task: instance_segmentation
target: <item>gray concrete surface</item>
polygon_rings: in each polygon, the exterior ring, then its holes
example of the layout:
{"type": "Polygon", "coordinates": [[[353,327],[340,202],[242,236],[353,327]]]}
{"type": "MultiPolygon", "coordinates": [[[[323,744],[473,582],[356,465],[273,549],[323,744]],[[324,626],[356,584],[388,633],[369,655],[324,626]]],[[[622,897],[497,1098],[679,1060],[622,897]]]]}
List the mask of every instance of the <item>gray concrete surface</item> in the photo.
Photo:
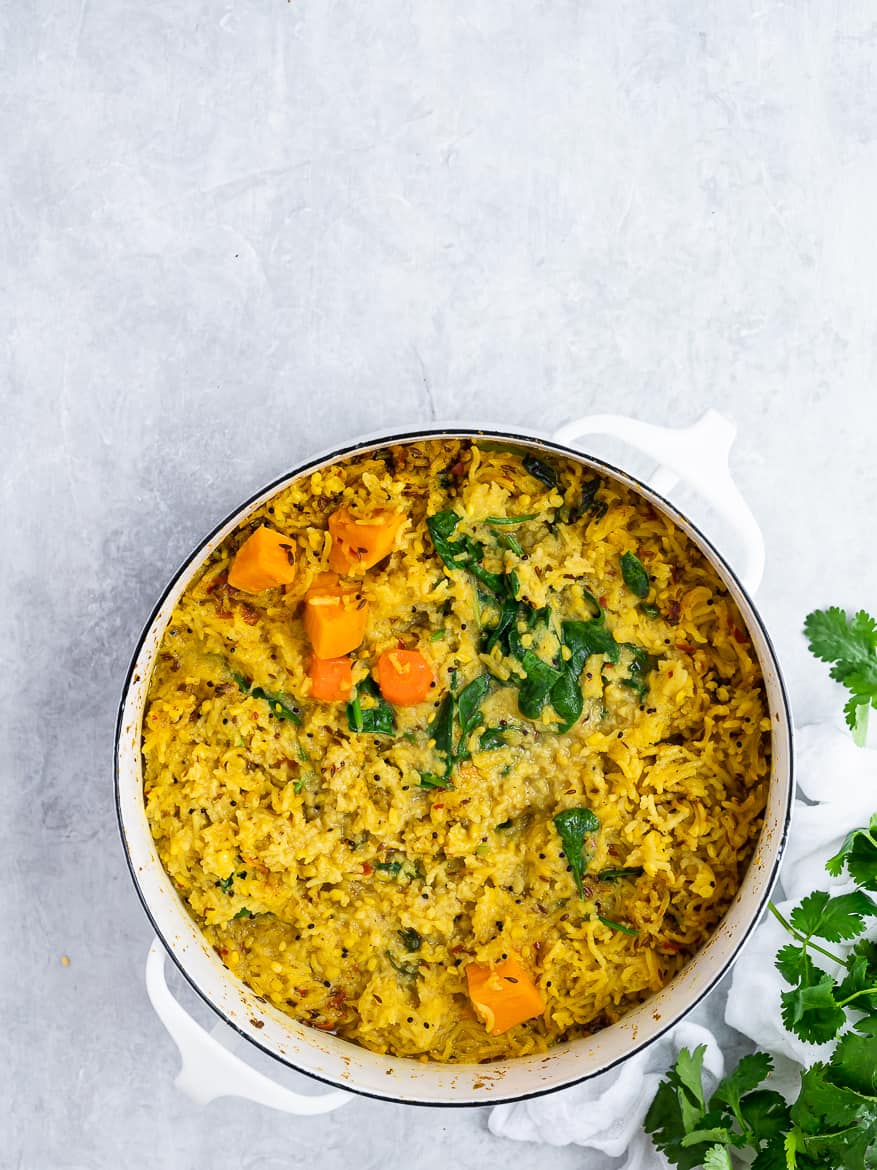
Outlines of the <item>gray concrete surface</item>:
{"type": "Polygon", "coordinates": [[[112,731],[119,689],[138,632],[165,580],[189,548],[241,498],[312,451],[377,427],[456,416],[547,430],[581,413],[612,410],[681,426],[715,405],[740,424],[733,467],[766,532],[769,561],[761,599],[805,721],[837,709],[838,696],[797,635],[803,614],[816,603],[877,606],[874,449],[877,276],[877,25],[871,4],[678,3],[379,2],[38,0],[0,12],[0,186],[3,598],[0,614],[2,764],[0,982],[5,1041],[0,1082],[0,1163],[24,1170],[126,1168],[479,1167],[510,1158],[519,1168],[579,1166],[578,1151],[507,1146],[488,1135],[484,1111],[434,1111],[358,1101],[328,1119],[295,1120],[232,1100],[195,1108],[172,1088],[177,1057],[144,997],[143,962],[151,934],[124,867],[112,806],[112,731]]]}

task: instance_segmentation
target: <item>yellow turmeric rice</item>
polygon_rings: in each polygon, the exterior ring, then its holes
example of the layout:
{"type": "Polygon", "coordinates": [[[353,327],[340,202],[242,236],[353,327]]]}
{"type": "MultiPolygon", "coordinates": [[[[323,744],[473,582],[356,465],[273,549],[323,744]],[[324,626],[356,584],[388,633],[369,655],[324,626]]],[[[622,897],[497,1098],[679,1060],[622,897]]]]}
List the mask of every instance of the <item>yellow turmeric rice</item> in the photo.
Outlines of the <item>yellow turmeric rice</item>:
{"type": "Polygon", "coordinates": [[[770,767],[770,728],[760,670],[742,619],[717,574],[674,524],[621,484],[561,458],[471,440],[427,440],[357,456],[292,483],[255,512],[214,552],[180,601],[166,632],[149,687],[142,742],[147,814],[162,862],[190,913],[230,970],[284,1013],[378,1052],[425,1060],[477,1062],[535,1053],[606,1026],[665,985],[707,940],[738,890],[760,828],[770,767]],[[308,589],[330,567],[329,518],[344,507],[355,518],[396,517],[392,552],[353,578],[352,596],[368,606],[363,641],[349,656],[353,686],[348,703],[311,698],[312,647],[302,619],[308,589]],[[228,572],[242,543],[261,526],[288,538],[296,559],[293,583],[249,592],[230,586],[228,572]],[[505,1027],[469,995],[472,973],[502,971],[505,960],[518,962],[529,983],[530,1017],[505,1027]],[[414,649],[425,661],[426,697],[410,706],[387,703],[375,681],[381,654],[414,649]]]}

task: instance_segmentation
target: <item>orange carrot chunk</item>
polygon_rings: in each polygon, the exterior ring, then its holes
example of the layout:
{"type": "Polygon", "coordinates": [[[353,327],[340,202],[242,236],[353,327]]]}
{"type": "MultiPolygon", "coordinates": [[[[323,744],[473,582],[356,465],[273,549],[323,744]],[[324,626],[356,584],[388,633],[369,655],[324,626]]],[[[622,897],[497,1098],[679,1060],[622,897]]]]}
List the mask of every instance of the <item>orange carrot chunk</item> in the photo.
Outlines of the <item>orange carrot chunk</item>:
{"type": "Polygon", "coordinates": [[[323,659],[314,656],[311,660],[309,671],[311,686],[310,697],[320,701],[333,702],[348,700],[352,687],[352,669],[350,660],[346,657],[323,659]]]}
{"type": "Polygon", "coordinates": [[[379,510],[366,517],[355,517],[347,507],[341,507],[328,518],[328,525],[332,538],[329,561],[330,567],[336,572],[343,574],[362,572],[375,565],[392,551],[395,540],[404,520],[403,514],[386,509],[379,510]]]}
{"type": "Polygon", "coordinates": [[[295,547],[291,538],[279,532],[263,526],[255,530],[239,549],[229,571],[228,582],[233,588],[252,593],[257,593],[269,588],[291,584],[296,576],[295,547]]]}
{"type": "Polygon", "coordinates": [[[546,1008],[541,994],[528,973],[517,959],[511,955],[494,967],[474,962],[466,966],[468,992],[476,1013],[483,1022],[491,1035],[498,1035],[518,1024],[542,1014],[546,1008]]]}
{"type": "Polygon", "coordinates": [[[433,671],[427,660],[419,651],[413,650],[394,649],[380,654],[377,666],[378,683],[382,696],[389,702],[398,706],[412,706],[421,702],[426,698],[435,679],[433,671]]]}
{"type": "Polygon", "coordinates": [[[354,584],[342,585],[334,574],[320,574],[306,594],[304,618],[305,629],[317,658],[322,659],[340,658],[358,647],[364,638],[368,615],[368,604],[361,592],[354,584]]]}

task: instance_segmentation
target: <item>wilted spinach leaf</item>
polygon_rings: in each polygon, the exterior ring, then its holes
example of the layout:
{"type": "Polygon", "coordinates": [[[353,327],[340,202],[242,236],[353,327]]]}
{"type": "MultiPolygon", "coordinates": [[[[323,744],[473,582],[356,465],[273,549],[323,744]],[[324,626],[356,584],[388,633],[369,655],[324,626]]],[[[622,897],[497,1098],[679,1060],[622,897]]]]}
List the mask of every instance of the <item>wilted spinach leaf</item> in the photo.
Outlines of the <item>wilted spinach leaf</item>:
{"type": "Polygon", "coordinates": [[[649,577],[644,567],[636,555],[628,551],[621,556],[620,561],[623,579],[628,588],[639,598],[645,598],[648,594],[650,587],[649,577]]]}
{"type": "Polygon", "coordinates": [[[590,834],[599,831],[600,822],[597,816],[591,810],[584,808],[570,808],[555,815],[553,822],[561,840],[567,861],[571,868],[580,897],[584,900],[584,895],[582,878],[587,864],[584,848],[585,839],[590,834]]]}
{"type": "Polygon", "coordinates": [[[549,488],[557,488],[559,481],[555,469],[550,465],[532,454],[528,454],[523,459],[523,466],[528,473],[549,488]]]}
{"type": "Polygon", "coordinates": [[[356,733],[383,734],[393,734],[395,730],[395,716],[392,706],[385,701],[373,679],[369,676],[358,684],[354,697],[346,706],[349,731],[356,733]],[[363,709],[360,698],[364,695],[370,696],[376,701],[374,706],[363,709]]]}

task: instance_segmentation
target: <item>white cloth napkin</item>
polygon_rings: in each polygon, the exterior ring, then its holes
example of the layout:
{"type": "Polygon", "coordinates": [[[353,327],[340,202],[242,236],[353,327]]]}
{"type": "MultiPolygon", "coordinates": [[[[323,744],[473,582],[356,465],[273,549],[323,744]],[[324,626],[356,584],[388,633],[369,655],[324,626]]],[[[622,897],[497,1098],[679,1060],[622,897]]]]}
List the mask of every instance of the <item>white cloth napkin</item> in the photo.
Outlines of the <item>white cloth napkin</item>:
{"type": "MultiPolygon", "coordinates": [[[[642,1123],[659,1081],[682,1047],[707,1046],[704,1065],[713,1085],[724,1074],[723,1057],[715,1032],[730,1035],[722,1025],[721,986],[701,1007],[667,1035],[614,1070],[568,1090],[540,1098],[493,1108],[488,1128],[497,1136],[559,1145],[576,1144],[583,1147],[582,1170],[655,1170],[669,1165],[642,1129],[642,1123]]],[[[842,892],[852,886],[846,878],[832,879],[824,868],[825,860],[838,849],[848,830],[866,823],[877,807],[877,751],[856,748],[847,732],[831,723],[799,728],[796,745],[797,783],[807,801],[796,800],[791,832],[781,869],[782,901],[777,890],[774,901],[785,915],[799,899],[816,888],[842,892]]],[[[788,1094],[797,1090],[800,1069],[827,1054],[831,1046],[808,1045],[784,1030],[781,1020],[779,995],[784,985],[774,966],[775,953],[789,937],[772,915],[766,915],[737,960],[724,1005],[724,1022],[773,1056],[777,1068],[770,1085],[788,1094]]]]}

